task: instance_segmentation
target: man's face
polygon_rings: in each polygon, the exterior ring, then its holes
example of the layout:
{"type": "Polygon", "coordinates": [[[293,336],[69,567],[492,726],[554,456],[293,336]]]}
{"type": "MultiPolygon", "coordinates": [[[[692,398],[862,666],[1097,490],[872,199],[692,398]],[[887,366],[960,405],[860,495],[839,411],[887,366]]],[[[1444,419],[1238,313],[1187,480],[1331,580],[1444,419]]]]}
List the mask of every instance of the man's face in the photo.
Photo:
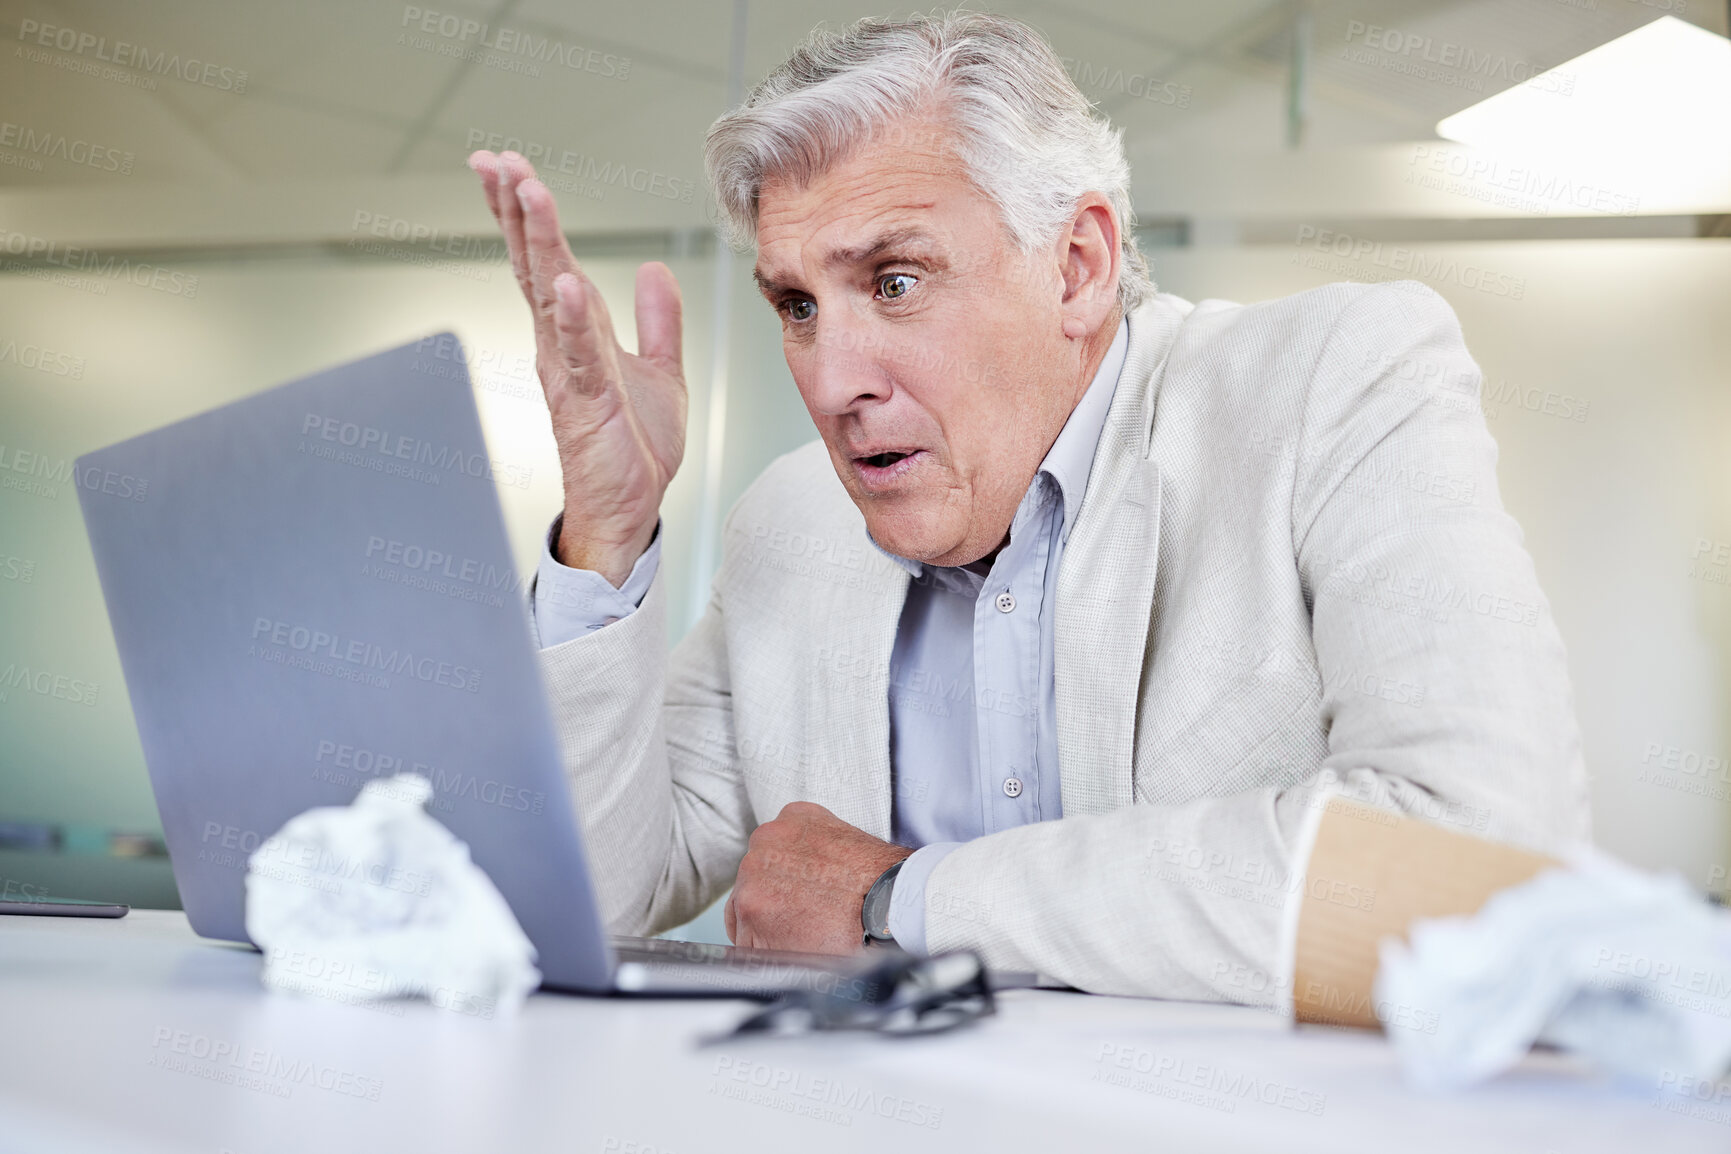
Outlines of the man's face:
{"type": "Polygon", "coordinates": [[[1025,257],[1003,227],[996,207],[969,182],[939,128],[923,123],[896,126],[804,186],[766,180],[760,195],[756,278],[783,325],[784,350],[792,375],[846,488],[879,545],[901,556],[942,565],[966,565],[1002,544],[1018,504],[1083,388],[1080,342],[1065,339],[1060,308],[1064,292],[1061,245],[1025,257]]]}

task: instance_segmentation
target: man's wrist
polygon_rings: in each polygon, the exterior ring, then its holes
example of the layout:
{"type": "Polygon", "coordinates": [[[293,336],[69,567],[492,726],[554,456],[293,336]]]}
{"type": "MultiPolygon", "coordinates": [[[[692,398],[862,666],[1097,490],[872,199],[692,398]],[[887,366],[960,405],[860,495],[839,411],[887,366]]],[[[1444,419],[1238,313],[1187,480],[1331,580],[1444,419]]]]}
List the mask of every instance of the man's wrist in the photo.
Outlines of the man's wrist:
{"type": "Polygon", "coordinates": [[[622,587],[636,563],[653,540],[659,520],[653,521],[622,545],[592,540],[573,532],[570,519],[567,515],[562,521],[554,551],[555,559],[569,568],[592,571],[600,575],[616,588],[622,587]]]}
{"type": "Polygon", "coordinates": [[[543,543],[531,595],[532,621],[537,645],[545,649],[580,638],[631,616],[642,604],[658,573],[661,541],[657,533],[621,585],[614,586],[601,573],[568,567],[559,561],[554,553],[562,518],[556,518],[543,543]]]}

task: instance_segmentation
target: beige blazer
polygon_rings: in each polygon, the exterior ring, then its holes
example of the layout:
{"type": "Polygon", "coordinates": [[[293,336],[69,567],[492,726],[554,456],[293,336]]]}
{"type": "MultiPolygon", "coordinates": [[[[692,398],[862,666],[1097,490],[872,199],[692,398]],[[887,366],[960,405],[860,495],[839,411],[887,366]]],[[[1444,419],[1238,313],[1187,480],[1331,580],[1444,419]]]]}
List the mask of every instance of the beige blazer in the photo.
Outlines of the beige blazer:
{"type": "MultiPolygon", "coordinates": [[[[1090,991],[1279,1004],[1281,912],[1302,881],[1293,845],[1322,784],[1338,780],[1357,796],[1489,836],[1544,848],[1588,834],[1588,806],[1565,654],[1516,522],[1501,508],[1495,477],[1496,450],[1476,398],[1480,378],[1447,303],[1421,284],[1331,286],[1252,306],[1157,295],[1131,314],[1128,354],[1062,563],[1056,599],[1056,690],[1064,818],[988,835],[949,854],[931,876],[927,897],[929,948],[977,947],[993,966],[1043,972],[1090,991]]],[[[543,651],[544,668],[604,915],[615,932],[655,932],[696,916],[730,886],[752,829],[795,799],[817,802],[880,839],[891,836],[888,667],[909,576],[876,551],[818,440],[774,461],[731,510],[708,611],[669,656],[665,639],[666,591],[659,575],[638,611],[606,629],[543,651]]],[[[1374,890],[1342,886],[1331,901],[1374,903],[1374,890]]]]}

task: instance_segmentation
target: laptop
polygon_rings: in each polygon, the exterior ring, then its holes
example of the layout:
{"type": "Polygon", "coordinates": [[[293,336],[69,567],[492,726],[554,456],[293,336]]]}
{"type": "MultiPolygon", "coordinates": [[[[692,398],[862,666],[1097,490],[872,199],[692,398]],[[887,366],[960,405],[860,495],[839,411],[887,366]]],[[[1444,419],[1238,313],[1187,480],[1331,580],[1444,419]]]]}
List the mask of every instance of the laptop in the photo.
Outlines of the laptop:
{"type": "Polygon", "coordinates": [[[522,582],[513,563],[495,484],[527,484],[530,465],[489,455],[457,337],[446,332],[271,389],[78,458],[79,496],[183,907],[197,934],[246,942],[244,880],[249,854],[288,820],[311,807],[347,805],[367,781],[413,770],[433,784],[428,811],[461,839],[498,888],[536,949],[545,987],[575,991],[770,997],[797,988],[819,988],[862,971],[871,959],[743,950],[699,943],[609,938],[600,919],[543,684],[522,582]]]}

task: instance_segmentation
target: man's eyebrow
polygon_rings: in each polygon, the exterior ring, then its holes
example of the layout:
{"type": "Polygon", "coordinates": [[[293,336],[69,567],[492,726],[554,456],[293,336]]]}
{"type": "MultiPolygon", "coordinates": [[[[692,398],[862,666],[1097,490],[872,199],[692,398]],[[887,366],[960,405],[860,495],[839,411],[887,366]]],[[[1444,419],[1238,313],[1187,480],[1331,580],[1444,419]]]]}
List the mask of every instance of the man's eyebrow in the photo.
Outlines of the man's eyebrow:
{"type": "Polygon", "coordinates": [[[860,264],[872,260],[890,250],[916,244],[931,244],[932,238],[926,230],[915,224],[889,230],[858,246],[833,250],[825,256],[823,263],[827,266],[860,264]]]}
{"type": "Polygon", "coordinates": [[[780,293],[785,286],[784,282],[767,277],[760,269],[753,267],[752,276],[760,293],[767,298],[772,298],[780,293]]]}
{"type": "MultiPolygon", "coordinates": [[[[851,265],[866,263],[890,251],[912,245],[931,244],[933,237],[924,229],[916,225],[890,229],[859,245],[832,250],[822,258],[824,266],[851,265]]],[[[765,275],[759,268],[754,268],[752,276],[760,291],[765,297],[772,297],[788,288],[787,282],[765,275]]]]}

